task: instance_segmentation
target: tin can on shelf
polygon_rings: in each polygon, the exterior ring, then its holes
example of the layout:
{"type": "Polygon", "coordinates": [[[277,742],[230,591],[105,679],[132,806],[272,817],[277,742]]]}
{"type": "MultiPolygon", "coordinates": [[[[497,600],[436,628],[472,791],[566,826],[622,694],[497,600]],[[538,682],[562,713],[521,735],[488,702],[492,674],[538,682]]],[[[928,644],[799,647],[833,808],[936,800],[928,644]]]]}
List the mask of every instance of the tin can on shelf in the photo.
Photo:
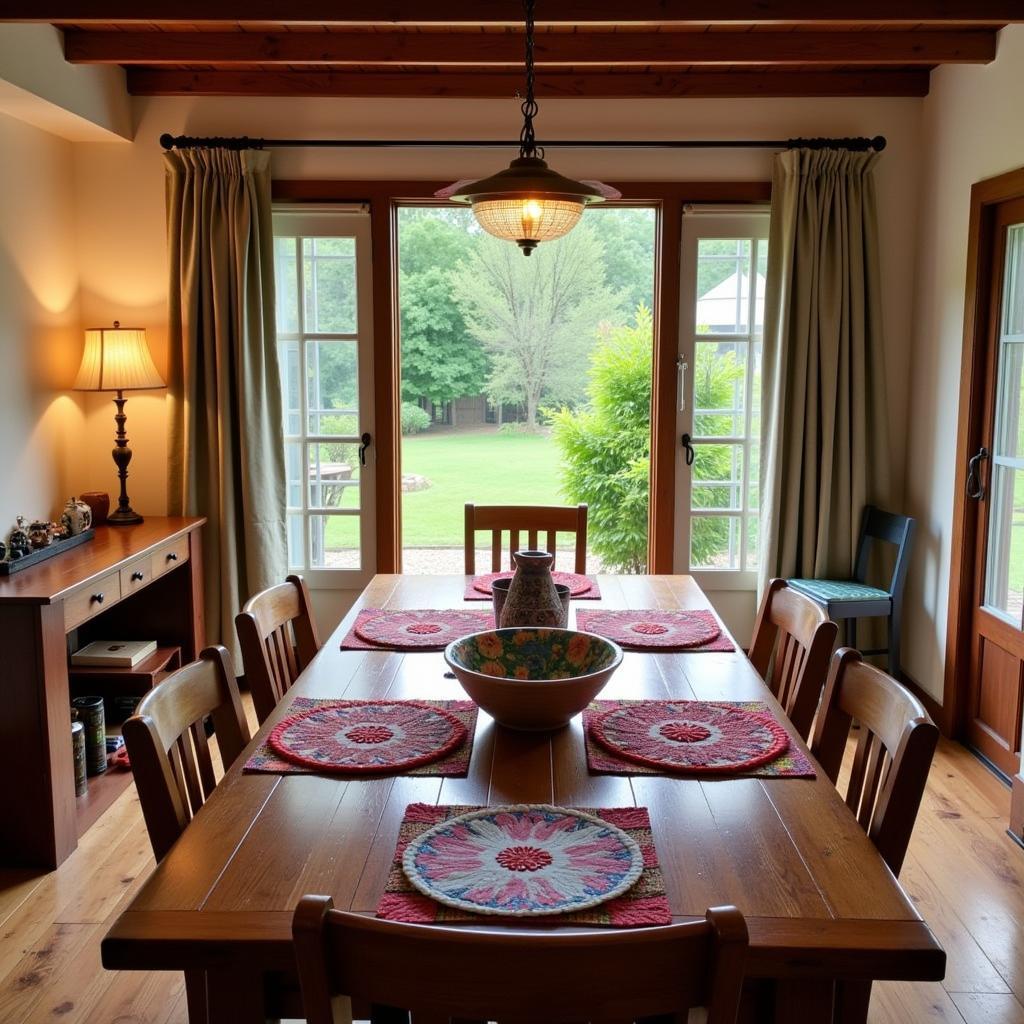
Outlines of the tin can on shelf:
{"type": "Polygon", "coordinates": [[[86,767],[85,729],[81,721],[73,721],[71,725],[75,779],[75,793],[76,797],[84,796],[88,791],[88,781],[86,767]]]}
{"type": "Polygon", "coordinates": [[[84,696],[73,699],[72,706],[78,713],[79,721],[84,727],[87,775],[97,775],[105,773],[107,765],[105,719],[104,710],[104,702],[102,696],[84,696]]]}

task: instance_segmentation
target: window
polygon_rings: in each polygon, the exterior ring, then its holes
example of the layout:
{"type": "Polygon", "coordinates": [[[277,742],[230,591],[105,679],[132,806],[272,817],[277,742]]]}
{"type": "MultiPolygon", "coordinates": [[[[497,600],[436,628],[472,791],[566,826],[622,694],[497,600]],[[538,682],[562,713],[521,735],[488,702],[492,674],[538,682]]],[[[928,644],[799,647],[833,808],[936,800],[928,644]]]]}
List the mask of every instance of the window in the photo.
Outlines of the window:
{"type": "Polygon", "coordinates": [[[759,455],[761,358],[768,219],[767,212],[719,210],[688,210],[684,218],[682,255],[679,431],[689,436],[693,451],[692,467],[683,464],[677,474],[679,507],[689,510],[678,522],[676,563],[679,571],[718,575],[715,580],[704,580],[712,588],[730,579],[738,587],[752,586],[756,574],[759,538],[759,455]]]}
{"type": "Polygon", "coordinates": [[[287,479],[287,527],[289,568],[304,571],[315,585],[360,586],[373,574],[375,558],[372,447],[362,446],[372,421],[372,358],[369,214],[364,208],[302,208],[274,210],[276,314],[284,416],[283,426],[287,479]]]}

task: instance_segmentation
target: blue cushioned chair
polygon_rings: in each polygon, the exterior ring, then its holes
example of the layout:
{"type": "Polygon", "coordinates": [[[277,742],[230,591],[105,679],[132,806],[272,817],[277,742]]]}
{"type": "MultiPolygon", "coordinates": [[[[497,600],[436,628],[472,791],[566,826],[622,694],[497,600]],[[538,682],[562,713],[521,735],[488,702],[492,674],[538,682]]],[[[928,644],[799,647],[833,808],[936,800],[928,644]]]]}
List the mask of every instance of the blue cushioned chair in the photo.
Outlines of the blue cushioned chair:
{"type": "Polygon", "coordinates": [[[899,679],[900,670],[900,643],[902,599],[915,521],[909,517],[883,511],[873,506],[865,506],[858,544],[854,580],[788,579],[789,586],[811,598],[823,607],[832,620],[847,620],[846,641],[848,646],[856,648],[856,619],[885,616],[888,620],[888,648],[862,651],[864,655],[888,654],[888,672],[899,679]],[[892,544],[897,548],[891,580],[887,589],[871,586],[866,582],[873,545],[879,542],[892,544]]]}

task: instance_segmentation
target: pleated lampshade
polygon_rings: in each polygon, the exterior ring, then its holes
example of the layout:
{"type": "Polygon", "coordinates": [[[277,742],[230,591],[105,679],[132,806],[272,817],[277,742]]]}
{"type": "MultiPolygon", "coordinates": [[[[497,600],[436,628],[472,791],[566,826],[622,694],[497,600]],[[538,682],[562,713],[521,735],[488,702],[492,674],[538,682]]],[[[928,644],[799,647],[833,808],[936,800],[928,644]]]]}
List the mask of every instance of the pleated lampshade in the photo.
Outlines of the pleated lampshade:
{"type": "Polygon", "coordinates": [[[141,390],[165,387],[165,383],[154,364],[148,347],[145,328],[122,328],[116,320],[112,328],[94,328],[86,330],[83,358],[73,389],[92,391],[141,390]]]}

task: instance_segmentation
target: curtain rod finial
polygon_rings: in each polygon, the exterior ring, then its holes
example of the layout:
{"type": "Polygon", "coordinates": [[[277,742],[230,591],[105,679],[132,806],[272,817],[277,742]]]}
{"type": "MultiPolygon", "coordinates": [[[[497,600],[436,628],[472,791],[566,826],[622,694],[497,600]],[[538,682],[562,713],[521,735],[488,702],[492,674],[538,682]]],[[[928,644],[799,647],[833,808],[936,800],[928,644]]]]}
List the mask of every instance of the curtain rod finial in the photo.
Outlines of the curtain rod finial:
{"type": "Polygon", "coordinates": [[[876,152],[880,152],[886,148],[887,140],[885,136],[877,135],[871,141],[871,146],[876,152]]]}
{"type": "Polygon", "coordinates": [[[163,149],[170,150],[174,148],[175,140],[173,136],[169,133],[162,133],[159,138],[159,143],[163,149]]]}

